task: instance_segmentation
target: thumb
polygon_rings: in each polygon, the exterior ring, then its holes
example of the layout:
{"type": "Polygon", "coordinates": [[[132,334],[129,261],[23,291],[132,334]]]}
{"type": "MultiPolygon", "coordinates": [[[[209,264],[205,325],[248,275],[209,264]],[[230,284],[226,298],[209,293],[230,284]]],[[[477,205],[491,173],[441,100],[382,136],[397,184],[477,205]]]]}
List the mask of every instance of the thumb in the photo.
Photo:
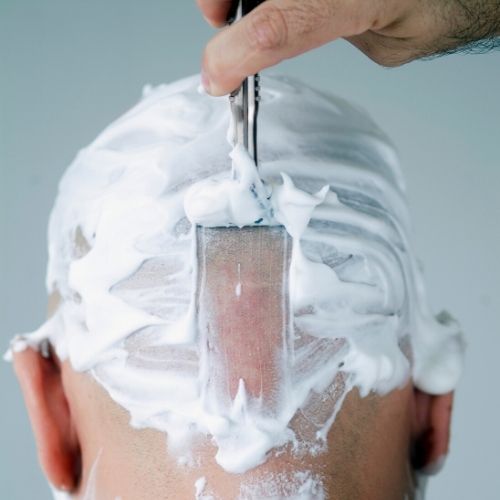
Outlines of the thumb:
{"type": "Polygon", "coordinates": [[[243,79],[252,74],[340,37],[353,35],[366,31],[370,26],[370,17],[365,4],[362,10],[359,5],[360,1],[330,0],[267,0],[236,23],[222,30],[208,44],[204,53],[202,65],[202,81],[207,91],[213,95],[224,95],[238,87],[243,79]]]}

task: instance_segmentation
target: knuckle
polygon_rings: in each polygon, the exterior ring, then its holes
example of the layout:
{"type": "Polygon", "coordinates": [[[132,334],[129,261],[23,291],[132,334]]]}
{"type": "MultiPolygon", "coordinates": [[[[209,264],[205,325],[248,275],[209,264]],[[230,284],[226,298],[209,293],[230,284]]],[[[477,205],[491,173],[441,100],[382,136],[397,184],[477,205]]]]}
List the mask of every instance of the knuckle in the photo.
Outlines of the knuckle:
{"type": "Polygon", "coordinates": [[[400,58],[395,55],[385,51],[384,50],[380,51],[376,50],[368,54],[371,59],[379,65],[383,67],[390,68],[399,66],[404,63],[400,58]]]}
{"type": "Polygon", "coordinates": [[[403,50],[396,50],[394,51],[386,50],[376,54],[375,62],[380,65],[387,68],[393,68],[401,66],[419,57],[419,55],[413,51],[403,50]]]}
{"type": "Polygon", "coordinates": [[[383,67],[388,68],[394,68],[402,65],[403,61],[396,60],[392,59],[384,59],[377,61],[377,65],[378,64],[383,67]]]}
{"type": "Polygon", "coordinates": [[[406,49],[395,41],[381,37],[375,37],[375,42],[364,44],[361,49],[371,60],[383,67],[392,68],[400,66],[414,58],[412,52],[406,49]]]}
{"type": "Polygon", "coordinates": [[[250,47],[257,51],[262,51],[279,49],[286,44],[288,27],[285,15],[281,9],[270,5],[265,7],[265,3],[261,8],[256,10],[249,16],[247,26],[247,35],[250,47]]]}

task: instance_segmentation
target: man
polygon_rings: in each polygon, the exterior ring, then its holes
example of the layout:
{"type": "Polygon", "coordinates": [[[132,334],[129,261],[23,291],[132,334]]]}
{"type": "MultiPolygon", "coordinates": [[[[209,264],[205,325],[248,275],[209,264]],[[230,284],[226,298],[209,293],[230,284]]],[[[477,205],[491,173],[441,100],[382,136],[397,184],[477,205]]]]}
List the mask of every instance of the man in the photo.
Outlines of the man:
{"type": "Polygon", "coordinates": [[[258,173],[244,149],[230,147],[225,138],[230,116],[226,99],[209,97],[198,90],[197,76],[144,92],[144,99],[80,152],[62,180],[50,223],[47,285],[50,296],[49,319],[37,332],[17,338],[12,344],[13,363],[26,399],[43,469],[54,488],[76,498],[168,499],[209,498],[395,499],[418,498],[417,471],[429,472],[440,467],[448,449],[452,394],[461,370],[462,342],[458,328],[446,313],[434,319],[427,307],[420,275],[412,252],[401,176],[391,144],[366,114],[343,101],[284,78],[264,78],[259,139],[260,163],[258,173]]]}

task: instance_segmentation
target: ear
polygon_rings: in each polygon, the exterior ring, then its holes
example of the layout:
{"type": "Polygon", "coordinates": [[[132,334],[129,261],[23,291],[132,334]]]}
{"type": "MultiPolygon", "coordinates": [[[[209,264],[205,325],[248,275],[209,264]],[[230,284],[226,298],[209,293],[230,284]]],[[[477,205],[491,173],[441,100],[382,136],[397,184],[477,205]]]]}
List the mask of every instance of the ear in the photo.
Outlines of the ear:
{"type": "Polygon", "coordinates": [[[442,395],[430,395],[415,388],[414,399],[415,404],[414,421],[414,446],[412,460],[414,468],[419,471],[426,474],[434,474],[438,473],[444,464],[444,461],[448,452],[449,444],[453,396],[453,392],[442,395]]]}
{"type": "Polygon", "coordinates": [[[36,441],[40,463],[50,483],[57,488],[68,491],[75,490],[79,482],[81,470],[81,459],[79,443],[65,394],[62,379],[59,360],[50,350],[46,356],[30,347],[13,355],[14,366],[23,394],[36,441]]]}

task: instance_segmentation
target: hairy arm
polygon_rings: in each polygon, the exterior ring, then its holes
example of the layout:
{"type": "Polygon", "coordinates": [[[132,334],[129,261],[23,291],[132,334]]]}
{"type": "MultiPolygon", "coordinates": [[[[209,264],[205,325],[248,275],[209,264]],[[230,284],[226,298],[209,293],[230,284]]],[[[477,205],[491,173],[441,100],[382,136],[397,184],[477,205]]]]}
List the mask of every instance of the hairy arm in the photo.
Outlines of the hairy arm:
{"type": "MultiPolygon", "coordinates": [[[[240,21],[220,31],[207,45],[203,59],[203,81],[208,91],[215,95],[222,95],[236,88],[246,76],[339,38],[345,38],[376,62],[384,66],[397,66],[416,59],[454,52],[461,49],[472,51],[483,51],[500,46],[500,0],[266,0],[240,21]]],[[[231,2],[227,0],[198,0],[198,4],[208,21],[215,26],[224,26],[231,2]]]]}

